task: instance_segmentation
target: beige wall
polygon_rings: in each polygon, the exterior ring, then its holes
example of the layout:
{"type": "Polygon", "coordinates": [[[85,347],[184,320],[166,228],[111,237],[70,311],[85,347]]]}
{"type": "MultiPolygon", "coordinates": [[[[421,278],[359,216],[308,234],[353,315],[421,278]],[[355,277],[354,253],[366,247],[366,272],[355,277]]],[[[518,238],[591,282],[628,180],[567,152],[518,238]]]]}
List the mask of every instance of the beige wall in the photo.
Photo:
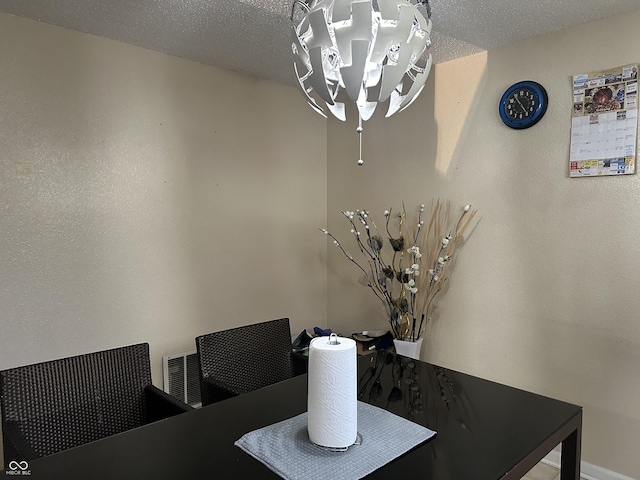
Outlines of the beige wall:
{"type": "Polygon", "coordinates": [[[326,242],[315,228],[326,223],[326,121],[308,108],[298,90],[120,43],[0,13],[0,167],[0,369],[147,340],[151,347],[154,384],[162,385],[161,356],[195,348],[194,336],[233,326],[287,316],[291,319],[293,334],[326,323],[326,242]],[[34,169],[31,175],[17,175],[16,163],[27,163],[34,169]]]}
{"type": "MultiPolygon", "coordinates": [[[[461,251],[447,292],[437,300],[438,307],[422,352],[423,359],[584,406],[583,461],[632,477],[640,477],[640,367],[640,296],[640,216],[637,211],[640,195],[640,176],[569,179],[568,162],[572,97],[572,75],[640,61],[639,11],[436,66],[425,91],[411,108],[389,119],[376,119],[365,124],[364,167],[356,167],[357,147],[354,116],[347,125],[333,119],[328,126],[328,227],[341,238],[348,238],[348,229],[340,210],[367,209],[380,215],[388,206],[430,204],[432,197],[449,197],[458,208],[472,202],[479,210],[479,223],[461,251]],[[541,82],[549,92],[550,104],[546,117],[530,130],[516,131],[503,126],[497,114],[497,103],[507,86],[526,78],[541,82]]],[[[332,247],[329,252],[329,327],[348,333],[386,325],[382,310],[369,290],[357,284],[358,272],[332,247]]]]}

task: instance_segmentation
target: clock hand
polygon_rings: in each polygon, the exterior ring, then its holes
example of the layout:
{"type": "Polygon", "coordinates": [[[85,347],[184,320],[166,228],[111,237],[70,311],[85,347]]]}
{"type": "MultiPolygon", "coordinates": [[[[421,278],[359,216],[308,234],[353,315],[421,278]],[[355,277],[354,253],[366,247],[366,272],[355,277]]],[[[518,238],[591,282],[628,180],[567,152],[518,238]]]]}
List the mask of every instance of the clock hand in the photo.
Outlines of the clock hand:
{"type": "Polygon", "coordinates": [[[526,109],[520,101],[518,97],[516,95],[515,99],[516,101],[520,106],[525,114],[526,115],[528,115],[528,113],[526,109]]]}

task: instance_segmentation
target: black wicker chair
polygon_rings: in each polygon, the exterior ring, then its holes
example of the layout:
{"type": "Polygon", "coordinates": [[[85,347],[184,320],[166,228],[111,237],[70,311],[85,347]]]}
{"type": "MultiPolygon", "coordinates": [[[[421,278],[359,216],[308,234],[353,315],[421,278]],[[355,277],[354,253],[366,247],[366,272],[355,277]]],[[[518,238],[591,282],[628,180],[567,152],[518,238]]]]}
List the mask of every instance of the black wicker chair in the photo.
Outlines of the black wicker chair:
{"type": "Polygon", "coordinates": [[[0,399],[5,469],[11,461],[30,460],[48,455],[165,418],[191,410],[190,406],[167,394],[151,384],[149,344],[143,343],[0,371],[0,399]]]}
{"type": "Polygon", "coordinates": [[[201,396],[203,406],[267,386],[307,372],[307,358],[301,354],[293,352],[288,317],[203,335],[196,338],[197,355],[199,364],[201,396]]]}

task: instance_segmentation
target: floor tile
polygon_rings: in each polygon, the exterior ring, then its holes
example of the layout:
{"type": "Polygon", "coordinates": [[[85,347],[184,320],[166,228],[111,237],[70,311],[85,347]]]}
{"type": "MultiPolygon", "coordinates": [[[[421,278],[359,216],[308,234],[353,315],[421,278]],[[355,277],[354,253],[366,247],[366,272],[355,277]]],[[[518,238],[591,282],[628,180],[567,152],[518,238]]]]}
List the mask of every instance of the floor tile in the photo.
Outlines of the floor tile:
{"type": "Polygon", "coordinates": [[[560,474],[558,469],[543,463],[539,463],[523,477],[523,480],[556,480],[560,474]]]}

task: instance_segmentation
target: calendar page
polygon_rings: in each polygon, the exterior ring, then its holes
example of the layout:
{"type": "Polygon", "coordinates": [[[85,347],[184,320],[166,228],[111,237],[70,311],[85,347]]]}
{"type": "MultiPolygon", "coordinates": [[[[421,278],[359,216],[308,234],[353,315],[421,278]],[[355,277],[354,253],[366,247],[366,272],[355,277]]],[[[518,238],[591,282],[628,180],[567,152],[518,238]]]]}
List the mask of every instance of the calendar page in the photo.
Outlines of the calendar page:
{"type": "Polygon", "coordinates": [[[572,119],[570,159],[570,177],[603,176],[610,175],[633,174],[635,170],[638,114],[637,88],[638,84],[637,75],[638,65],[628,65],[609,70],[587,74],[575,75],[573,79],[574,97],[572,119]]]}

